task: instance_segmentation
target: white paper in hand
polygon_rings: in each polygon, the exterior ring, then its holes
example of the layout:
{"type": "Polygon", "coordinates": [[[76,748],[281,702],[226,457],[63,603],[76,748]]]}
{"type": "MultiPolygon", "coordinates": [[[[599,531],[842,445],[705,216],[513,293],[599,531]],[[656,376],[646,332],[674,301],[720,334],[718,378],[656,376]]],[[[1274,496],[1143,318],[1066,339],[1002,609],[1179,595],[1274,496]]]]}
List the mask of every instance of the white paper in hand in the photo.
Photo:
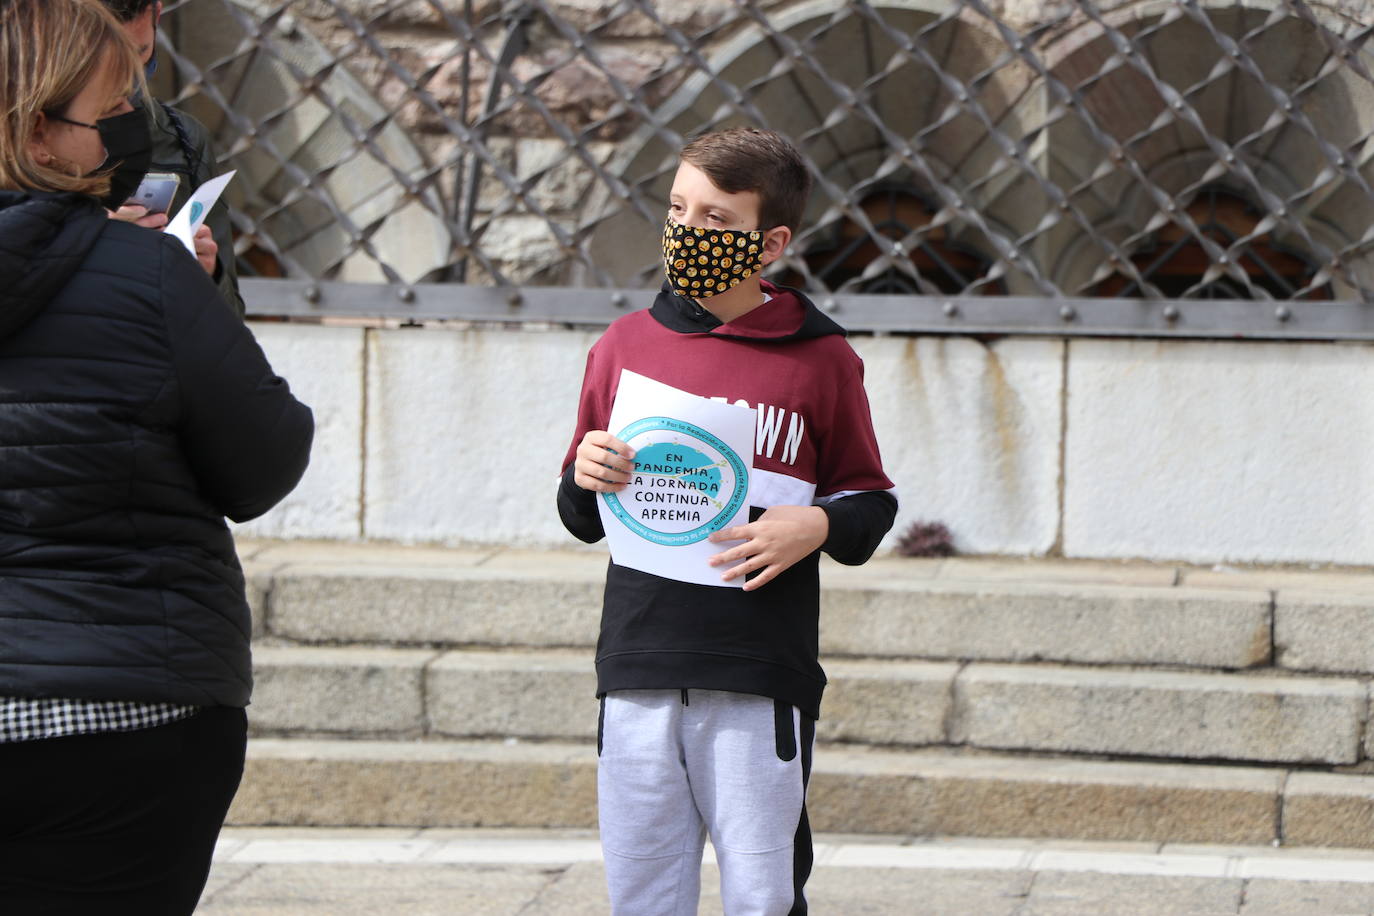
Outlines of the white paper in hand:
{"type": "Polygon", "coordinates": [[[196,189],[188,200],[179,210],[167,226],[164,231],[180,239],[190,252],[195,255],[194,237],[197,230],[204,222],[210,210],[222,194],[225,188],[237,171],[232,170],[206,182],[196,189]]]}
{"type": "Polygon", "coordinates": [[[618,493],[605,493],[597,503],[615,563],[675,580],[724,587],[743,587],[743,576],[724,583],[719,577],[729,566],[711,567],[706,559],[731,547],[706,540],[712,532],[748,522],[748,495],[756,432],[756,413],[753,408],[732,405],[693,395],[627,370],[622,370],[608,431],[635,450],[635,469],[628,487],[618,493]]]}

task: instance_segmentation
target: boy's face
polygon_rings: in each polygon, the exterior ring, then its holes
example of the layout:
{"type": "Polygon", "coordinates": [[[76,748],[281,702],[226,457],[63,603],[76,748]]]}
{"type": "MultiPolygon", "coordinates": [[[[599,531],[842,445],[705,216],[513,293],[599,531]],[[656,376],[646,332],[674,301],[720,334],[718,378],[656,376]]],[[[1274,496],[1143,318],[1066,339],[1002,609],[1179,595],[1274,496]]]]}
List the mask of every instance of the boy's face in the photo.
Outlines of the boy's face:
{"type": "MultiPolygon", "coordinates": [[[[751,231],[759,229],[761,197],[756,191],[746,191],[730,193],[722,190],[701,170],[687,162],[680,162],[670,193],[669,217],[676,223],[690,227],[722,230],[751,231]]],[[[762,262],[765,266],[780,257],[791,238],[791,230],[780,225],[766,231],[763,243],[762,262]]]]}
{"type": "Polygon", "coordinates": [[[699,228],[750,231],[758,229],[760,202],[759,193],[752,191],[729,193],[718,188],[703,171],[689,163],[683,161],[678,168],[670,194],[670,216],[678,224],[699,228]]]}

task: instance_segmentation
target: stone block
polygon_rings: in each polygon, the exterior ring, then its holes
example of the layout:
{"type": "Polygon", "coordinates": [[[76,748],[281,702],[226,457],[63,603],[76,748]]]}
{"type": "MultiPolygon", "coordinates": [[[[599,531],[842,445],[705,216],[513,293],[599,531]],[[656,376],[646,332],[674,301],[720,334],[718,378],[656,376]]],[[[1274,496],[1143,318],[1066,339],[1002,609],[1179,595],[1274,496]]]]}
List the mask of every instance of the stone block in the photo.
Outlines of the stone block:
{"type": "Polygon", "coordinates": [[[967,755],[944,752],[906,753],[821,748],[817,752],[808,804],[812,825],[819,831],[977,837],[1045,837],[1093,840],[1129,840],[1265,844],[1277,835],[1276,811],[1282,774],[1250,768],[1095,762],[967,755]]]}
{"type": "Polygon", "coordinates": [[[229,824],[312,826],[417,826],[595,827],[596,823],[596,762],[594,745],[427,742],[317,741],[258,739],[249,743],[244,779],[228,815],[229,824]]]}
{"type": "Polygon", "coordinates": [[[950,529],[958,551],[970,553],[1037,554],[1046,552],[1054,543],[1057,530],[1064,343],[1045,340],[1005,340],[989,345],[968,338],[886,338],[855,338],[852,345],[865,363],[865,385],[885,467],[902,500],[896,522],[882,546],[890,549],[913,521],[942,522],[950,529]]]}
{"type": "Polygon", "coordinates": [[[269,512],[247,523],[232,526],[236,536],[290,538],[355,538],[360,536],[363,423],[364,330],[293,323],[250,323],[250,327],[276,372],[289,382],[292,392],[314,412],[315,430],[311,461],[299,485],[269,512]]]}
{"type": "Polygon", "coordinates": [[[1286,669],[1335,672],[1374,673],[1374,597],[1368,592],[1362,595],[1331,591],[1278,591],[1275,605],[1275,640],[1278,664],[1286,669]]]}
{"type": "Polygon", "coordinates": [[[959,666],[951,664],[837,661],[825,664],[829,682],[824,695],[820,719],[817,723],[817,738],[821,741],[848,741],[882,745],[923,745],[943,743],[946,739],[945,726],[951,703],[951,687],[959,666]]]}
{"type": "Polygon", "coordinates": [[[1267,662],[1270,650],[1270,603],[1268,593],[1061,583],[1022,584],[1002,581],[943,581],[928,583],[879,583],[827,589],[822,596],[821,637],[822,653],[1018,661],[1047,660],[1082,663],[1161,664],[1207,667],[1246,667],[1267,662]]]}
{"type": "Polygon", "coordinates": [[[1364,393],[1374,381],[1374,351],[1363,344],[1076,340],[1070,343],[1064,472],[1063,545],[1067,556],[1184,559],[1194,562],[1313,562],[1369,565],[1374,562],[1374,529],[1366,521],[1374,511],[1364,456],[1374,450],[1373,408],[1364,393]]]}
{"type": "Polygon", "coordinates": [[[1304,881],[1251,878],[1246,882],[1245,905],[1239,912],[1243,916],[1302,916],[1306,914],[1357,914],[1374,913],[1374,883],[1364,882],[1319,880],[1304,881]]]}
{"type": "Polygon", "coordinates": [[[956,679],[953,740],[980,747],[1185,758],[1340,764],[1358,760],[1366,701],[1364,684],[1352,681],[1184,673],[987,665],[974,664],[956,679]]]}
{"type": "Polygon", "coordinates": [[[371,332],[369,347],[366,501],[363,527],[367,537],[413,542],[478,543],[506,546],[568,545],[574,542],[561,525],[554,507],[557,479],[574,431],[579,387],[587,351],[597,335],[586,332],[397,329],[371,332]]]}
{"type": "Polygon", "coordinates": [[[255,686],[248,718],[255,731],[280,731],[418,734],[424,727],[422,686],[424,666],[437,655],[434,651],[397,649],[260,647],[254,651],[255,686]]]}
{"type": "Polygon", "coordinates": [[[1374,777],[1368,776],[1299,772],[1290,775],[1283,792],[1283,839],[1285,844],[1295,846],[1327,846],[1357,848],[1374,848],[1374,777]]]}
{"type": "MultiPolygon", "coordinates": [[[[867,751],[821,746],[816,754],[808,805],[814,829],[824,832],[929,835],[1266,844],[1276,836],[1280,773],[1239,767],[1226,768],[1027,759],[938,752],[867,751]]],[[[250,742],[245,776],[228,821],[236,825],[595,828],[595,742],[331,741],[256,739],[250,742]]]]}
{"type": "Polygon", "coordinates": [[[299,566],[275,574],[269,626],[274,634],[309,642],[362,641],[402,644],[429,643],[546,646],[594,646],[599,626],[604,574],[543,576],[537,572],[502,571],[495,573],[477,568],[357,568],[343,575],[334,567],[299,566]]]}
{"type": "Polygon", "coordinates": [[[266,622],[271,581],[271,573],[264,568],[249,561],[243,564],[246,597],[249,605],[251,620],[251,638],[256,641],[266,635],[266,622]]]}
{"type": "Polygon", "coordinates": [[[427,674],[428,716],[432,732],[453,737],[518,737],[549,739],[596,739],[599,706],[592,652],[567,653],[531,652],[509,653],[477,652],[448,652],[432,663],[427,674]]]}

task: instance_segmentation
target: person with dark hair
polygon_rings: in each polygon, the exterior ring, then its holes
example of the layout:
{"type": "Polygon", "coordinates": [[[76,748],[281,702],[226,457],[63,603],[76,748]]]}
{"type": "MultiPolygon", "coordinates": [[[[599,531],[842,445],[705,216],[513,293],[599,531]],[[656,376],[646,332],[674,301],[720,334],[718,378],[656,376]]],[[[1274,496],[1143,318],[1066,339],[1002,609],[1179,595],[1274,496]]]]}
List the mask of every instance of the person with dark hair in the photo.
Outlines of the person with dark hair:
{"type": "Polygon", "coordinates": [[[0,911],[15,914],[133,914],[190,916],[206,882],[215,842],[243,771],[251,684],[250,617],[243,576],[225,516],[242,521],[264,513],[295,487],[308,464],[314,417],[273,371],[249,331],[179,240],[109,218],[108,208],[126,199],[143,177],[151,153],[147,118],[128,101],[143,85],[139,56],[121,25],[98,0],[2,0],[0,9],[0,226],[0,718],[0,911]]]}
{"type": "MultiPolygon", "coordinates": [[[[221,172],[207,130],[196,118],[162,102],[154,100],[147,108],[153,145],[149,171],[178,174],[182,181],[173,206],[185,201],[195,189],[221,172]]],[[[221,198],[211,210],[196,239],[197,258],[215,281],[224,300],[242,317],[246,309],[238,285],[231,223],[227,207],[221,198]]],[[[102,0],[120,21],[133,41],[149,79],[157,69],[156,33],[163,6],[161,0],[102,0]]],[[[168,223],[170,213],[149,214],[142,206],[130,205],[116,208],[115,217],[149,228],[161,229],[168,223]]]]}
{"type": "Polygon", "coordinates": [[[804,914],[812,847],[805,804],[815,726],[826,678],[818,661],[819,553],[853,566],[867,561],[893,523],[898,502],[883,470],[863,383],[863,364],[844,339],[844,331],[799,292],[761,280],[758,270],[781,257],[801,221],[812,181],[800,153],[773,131],[739,128],[707,135],[684,146],[672,188],[662,241],[666,281],[651,307],[615,321],[588,354],[575,433],[564,462],[557,506],[566,528],[587,543],[604,537],[597,495],[623,491],[637,469],[633,449],[606,429],[623,369],[695,394],[757,408],[755,455],[748,483],[749,522],[708,535],[722,549],[709,560],[731,588],[672,580],[611,562],[608,568],[596,662],[601,714],[598,741],[600,835],[613,913],[628,916],[689,916],[697,910],[704,837],[709,831],[718,862],[726,916],[804,914]]]}

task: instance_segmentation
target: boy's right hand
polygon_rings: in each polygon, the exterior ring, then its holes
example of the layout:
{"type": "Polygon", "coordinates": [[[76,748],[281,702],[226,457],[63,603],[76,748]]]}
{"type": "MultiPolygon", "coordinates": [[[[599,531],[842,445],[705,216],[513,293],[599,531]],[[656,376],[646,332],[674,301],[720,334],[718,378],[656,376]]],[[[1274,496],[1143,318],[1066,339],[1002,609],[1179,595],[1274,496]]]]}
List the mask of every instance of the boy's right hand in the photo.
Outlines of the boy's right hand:
{"type": "Polygon", "coordinates": [[[577,448],[574,466],[574,483],[583,489],[598,492],[619,492],[628,484],[633,467],[634,450],[604,430],[593,430],[586,433],[577,448]]]}

